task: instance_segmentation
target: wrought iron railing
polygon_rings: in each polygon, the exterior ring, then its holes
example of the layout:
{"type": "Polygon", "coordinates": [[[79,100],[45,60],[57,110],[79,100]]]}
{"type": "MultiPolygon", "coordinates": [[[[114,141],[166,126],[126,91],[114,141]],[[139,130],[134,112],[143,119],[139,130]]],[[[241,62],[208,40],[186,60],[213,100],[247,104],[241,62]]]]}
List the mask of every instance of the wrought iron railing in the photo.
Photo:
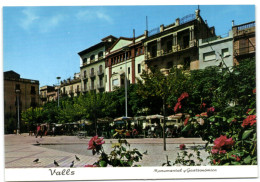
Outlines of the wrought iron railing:
{"type": "Polygon", "coordinates": [[[152,28],[149,32],[148,30],[148,36],[151,36],[156,34],[160,32],[160,28],[158,27],[153,29],[152,28]]]}
{"type": "Polygon", "coordinates": [[[255,22],[250,22],[252,23],[244,24],[242,25],[237,27],[237,30],[242,30],[247,29],[253,27],[255,27],[255,22]]]}
{"type": "Polygon", "coordinates": [[[195,19],[195,14],[190,14],[188,15],[187,15],[180,19],[180,25],[184,24],[185,23],[189,22],[195,19]]]}

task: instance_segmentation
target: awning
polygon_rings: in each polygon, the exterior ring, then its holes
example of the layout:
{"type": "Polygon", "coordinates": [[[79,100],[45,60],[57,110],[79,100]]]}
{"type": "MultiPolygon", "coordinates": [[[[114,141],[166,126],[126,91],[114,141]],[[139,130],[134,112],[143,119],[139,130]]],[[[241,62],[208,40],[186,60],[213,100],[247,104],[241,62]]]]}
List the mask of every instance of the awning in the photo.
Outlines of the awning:
{"type": "Polygon", "coordinates": [[[83,119],[82,119],[77,122],[80,124],[82,124],[91,125],[93,122],[89,120],[83,119]]]}

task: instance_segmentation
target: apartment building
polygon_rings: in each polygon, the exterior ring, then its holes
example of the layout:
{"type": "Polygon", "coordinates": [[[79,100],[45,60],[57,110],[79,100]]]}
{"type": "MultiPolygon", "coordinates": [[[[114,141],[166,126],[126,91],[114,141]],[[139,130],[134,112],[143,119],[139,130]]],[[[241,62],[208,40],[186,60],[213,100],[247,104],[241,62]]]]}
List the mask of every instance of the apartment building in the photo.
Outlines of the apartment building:
{"type": "MultiPolygon", "coordinates": [[[[35,107],[39,105],[39,81],[30,79],[21,78],[19,74],[13,71],[8,71],[4,72],[4,99],[5,129],[5,133],[13,133],[13,131],[17,129],[18,121],[18,116],[19,118],[20,123],[21,121],[21,112],[31,107],[35,107]]],[[[23,130],[23,123],[21,123],[20,128],[23,130]]]]}
{"type": "Polygon", "coordinates": [[[251,21],[253,22],[250,22],[238,25],[233,25],[232,27],[234,42],[233,41],[234,62],[235,66],[237,64],[244,59],[249,58],[255,57],[255,53],[256,49],[255,44],[256,46],[255,33],[255,21],[251,21]]]}
{"type": "Polygon", "coordinates": [[[166,26],[162,25],[160,27],[150,30],[151,31],[145,30],[145,39],[142,40],[144,47],[144,53],[146,66],[146,70],[149,70],[150,67],[157,67],[161,70],[166,70],[172,68],[173,66],[182,67],[188,70],[199,69],[198,40],[216,36],[214,27],[209,27],[207,23],[204,21],[200,15],[200,10],[196,10],[195,13],[185,16],[182,18],[177,18],[174,23],[166,26]]]}
{"type": "Polygon", "coordinates": [[[40,96],[41,104],[43,105],[47,103],[48,102],[55,100],[56,99],[54,99],[57,94],[56,94],[55,90],[55,86],[50,86],[46,85],[41,87],[40,88],[40,96]]]}
{"type": "Polygon", "coordinates": [[[117,38],[111,35],[104,38],[103,38],[101,42],[86,49],[78,53],[80,57],[81,61],[80,71],[81,79],[81,86],[82,90],[80,90],[84,93],[90,91],[100,92],[104,92],[105,90],[106,75],[105,70],[105,55],[108,49],[117,39],[117,38]]]}
{"type": "Polygon", "coordinates": [[[60,82],[60,87],[59,85],[56,89],[57,94],[58,93],[58,89],[60,89],[59,93],[61,97],[68,96],[68,97],[72,97],[79,96],[81,92],[81,80],[80,73],[75,73],[73,79],[69,78],[60,82]]]}
{"type": "Polygon", "coordinates": [[[204,69],[209,66],[221,66],[224,68],[233,66],[233,32],[231,31],[225,36],[216,36],[209,38],[203,39],[199,39],[199,69],[204,69]]]}
{"type": "Polygon", "coordinates": [[[144,51],[142,43],[143,38],[144,40],[144,35],[142,35],[137,37],[136,38],[134,34],[133,38],[120,37],[110,48],[106,56],[106,72],[107,78],[106,87],[106,91],[112,91],[117,87],[124,87],[125,85],[125,76],[129,84],[134,84],[140,76],[142,72],[142,69],[144,69],[144,51]]]}

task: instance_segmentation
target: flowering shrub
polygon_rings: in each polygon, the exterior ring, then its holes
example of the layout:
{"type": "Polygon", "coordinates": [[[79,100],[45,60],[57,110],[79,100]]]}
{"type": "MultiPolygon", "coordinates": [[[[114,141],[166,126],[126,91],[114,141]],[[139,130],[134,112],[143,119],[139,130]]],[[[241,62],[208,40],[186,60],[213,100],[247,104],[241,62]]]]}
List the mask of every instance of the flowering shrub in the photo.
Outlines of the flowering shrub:
{"type": "Polygon", "coordinates": [[[179,146],[180,150],[184,150],[186,148],[185,144],[182,144],[179,146]]]}
{"type": "Polygon", "coordinates": [[[189,94],[187,92],[183,92],[179,98],[178,97],[178,101],[174,107],[174,111],[176,114],[178,110],[179,111],[182,107],[181,100],[182,102],[185,98],[189,97],[189,94]]]}
{"type": "Polygon", "coordinates": [[[103,142],[103,137],[99,138],[97,137],[99,136],[95,136],[91,138],[88,144],[88,150],[92,150],[93,156],[95,153],[99,153],[100,149],[101,151],[102,144],[106,143],[105,142],[104,140],[103,142]]]}
{"type": "Polygon", "coordinates": [[[134,165],[134,162],[139,162],[140,159],[142,159],[142,155],[136,148],[132,150],[130,150],[130,145],[126,140],[118,138],[118,143],[112,144],[113,149],[110,154],[107,154],[104,150],[102,146],[105,142],[104,143],[103,138],[98,138],[98,136],[94,136],[89,142],[88,146],[88,150],[92,150],[93,155],[98,154],[100,154],[99,160],[93,164],[89,164],[84,166],[87,167],[105,167],[109,166],[118,167],[124,167],[137,166],[139,165],[134,165]],[[129,147],[129,150],[125,149],[127,148],[123,146],[123,144],[128,147],[129,147]]]}

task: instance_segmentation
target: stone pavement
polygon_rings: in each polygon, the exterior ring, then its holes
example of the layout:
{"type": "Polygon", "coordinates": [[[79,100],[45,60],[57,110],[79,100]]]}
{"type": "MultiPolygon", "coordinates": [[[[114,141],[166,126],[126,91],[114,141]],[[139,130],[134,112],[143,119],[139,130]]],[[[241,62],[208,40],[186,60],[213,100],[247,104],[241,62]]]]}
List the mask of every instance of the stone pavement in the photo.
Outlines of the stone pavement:
{"type": "MultiPolygon", "coordinates": [[[[55,159],[59,163],[60,167],[69,167],[73,160],[75,164],[74,167],[84,167],[85,164],[92,164],[98,160],[98,155],[92,156],[91,151],[87,151],[87,145],[90,138],[79,139],[77,136],[44,136],[41,138],[36,138],[27,134],[23,134],[21,135],[4,135],[5,143],[5,168],[51,168],[56,167],[53,163],[55,159]],[[75,155],[79,157],[81,161],[75,160],[75,155]],[[33,162],[36,158],[40,159],[38,163],[33,162]]],[[[204,146],[205,143],[199,138],[166,138],[167,146],[167,151],[163,150],[163,138],[137,138],[135,139],[126,139],[131,144],[131,148],[137,148],[142,153],[147,150],[148,154],[143,156],[143,160],[138,163],[142,166],[161,166],[166,160],[166,155],[168,155],[170,161],[174,161],[178,152],[182,152],[179,148],[179,144],[186,144],[188,153],[192,151],[192,146],[204,146]]],[[[111,147],[111,143],[116,143],[118,139],[104,139],[105,141],[104,147],[107,152],[111,147]]],[[[203,159],[204,159],[203,165],[208,165],[206,160],[207,154],[202,148],[200,151],[203,159]]]]}

